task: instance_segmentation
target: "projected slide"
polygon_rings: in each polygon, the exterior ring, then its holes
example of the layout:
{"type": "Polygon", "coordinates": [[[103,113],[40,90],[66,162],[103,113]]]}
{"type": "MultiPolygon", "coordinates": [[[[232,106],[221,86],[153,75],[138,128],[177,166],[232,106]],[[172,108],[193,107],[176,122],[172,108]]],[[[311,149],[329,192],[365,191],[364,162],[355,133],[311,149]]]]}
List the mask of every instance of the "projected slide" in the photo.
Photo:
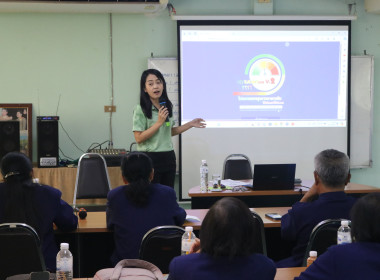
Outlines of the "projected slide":
{"type": "Polygon", "coordinates": [[[299,20],[178,20],[178,40],[180,111],[181,125],[197,117],[204,118],[208,126],[204,129],[192,129],[181,135],[179,157],[180,167],[179,186],[179,198],[187,199],[190,190],[199,184],[199,167],[201,160],[206,159],[209,167],[209,174],[222,174],[224,159],[231,154],[245,154],[253,164],[296,163],[296,177],[305,180],[313,180],[314,156],[324,149],[335,149],[348,153],[349,133],[348,102],[350,78],[350,22],[330,20],[317,21],[299,20]]]}
{"type": "Polygon", "coordinates": [[[208,127],[261,126],[346,126],[346,108],[347,100],[346,89],[347,83],[346,78],[347,64],[347,50],[343,49],[340,40],[322,40],[317,36],[313,40],[261,41],[228,40],[222,41],[193,40],[188,36],[189,40],[183,40],[181,45],[182,81],[181,95],[182,101],[182,119],[185,121],[201,115],[207,121],[208,127]]]}

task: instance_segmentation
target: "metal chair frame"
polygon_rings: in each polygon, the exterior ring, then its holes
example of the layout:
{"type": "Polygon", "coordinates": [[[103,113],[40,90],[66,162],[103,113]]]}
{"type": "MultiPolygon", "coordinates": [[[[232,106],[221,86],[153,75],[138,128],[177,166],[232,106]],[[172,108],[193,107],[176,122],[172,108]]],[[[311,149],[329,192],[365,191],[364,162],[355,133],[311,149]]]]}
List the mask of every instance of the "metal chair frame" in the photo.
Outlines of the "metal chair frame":
{"type": "Polygon", "coordinates": [[[4,279],[7,277],[19,274],[28,274],[32,272],[46,271],[46,267],[41,248],[40,239],[36,231],[30,226],[24,223],[4,223],[0,225],[0,239],[5,238],[5,235],[12,239],[18,243],[12,244],[8,243],[12,240],[5,239],[6,245],[12,245],[11,252],[6,251],[6,248],[2,247],[0,252],[6,259],[1,258],[2,263],[0,273],[0,279],[4,279]],[[19,248],[16,246],[24,246],[23,248],[19,248]],[[28,244],[31,247],[24,247],[28,244]],[[29,248],[33,251],[28,251],[29,248]]]}
{"type": "Polygon", "coordinates": [[[182,236],[185,231],[182,227],[172,225],[170,226],[158,226],[153,228],[146,233],[142,239],[140,247],[139,258],[145,260],[154,264],[159,267],[162,273],[169,273],[168,269],[171,259],[181,254],[181,240],[182,236]],[[154,257],[162,260],[165,257],[169,257],[170,259],[168,263],[162,262],[164,263],[155,262],[155,260],[150,258],[147,255],[147,244],[153,237],[158,237],[169,240],[171,237],[179,242],[174,244],[178,246],[179,250],[176,255],[170,247],[166,246],[162,248],[162,252],[156,252],[154,257]],[[164,237],[165,233],[167,233],[167,238],[164,237]],[[171,230],[173,234],[169,234],[171,230]],[[164,254],[166,251],[167,255],[164,254]]]}
{"type": "Polygon", "coordinates": [[[250,171],[250,172],[251,173],[246,176],[250,178],[235,178],[238,179],[252,179],[253,175],[251,162],[249,158],[246,155],[242,154],[229,154],[225,159],[223,165],[223,169],[222,178],[225,179],[233,179],[231,178],[227,178],[225,177],[226,171],[226,165],[228,161],[233,161],[232,157],[240,157],[244,159],[248,162],[250,171]]]}
{"type": "MultiPolygon", "coordinates": [[[[326,219],[317,224],[313,229],[310,235],[309,241],[306,250],[303,262],[303,266],[306,266],[307,262],[307,258],[309,257],[309,252],[314,250],[316,247],[316,239],[322,232],[326,233],[327,228],[328,229],[332,232],[333,236],[335,233],[335,238],[333,238],[333,242],[331,242],[329,246],[324,246],[323,250],[317,250],[318,256],[326,251],[328,247],[334,245],[338,244],[337,243],[337,231],[338,229],[341,225],[341,221],[348,220],[346,219],[326,219]]],[[[349,225],[352,223],[349,219],[349,225]]]]}
{"type": "MultiPolygon", "coordinates": [[[[260,239],[262,244],[263,245],[257,248],[256,248],[257,253],[260,253],[266,256],[267,256],[266,239],[265,235],[264,224],[262,218],[256,212],[252,211],[251,212],[254,218],[258,221],[259,225],[259,227],[260,239]]],[[[253,238],[257,238],[255,235],[253,238]]]]}
{"type": "MultiPolygon", "coordinates": [[[[103,163],[106,179],[108,186],[107,186],[110,191],[111,189],[111,185],[108,172],[107,165],[105,160],[103,156],[97,153],[84,153],[80,158],[78,162],[77,172],[76,179],[75,187],[74,191],[73,204],[73,208],[76,209],[77,192],[78,192],[79,181],[81,174],[81,164],[82,160],[86,160],[86,158],[97,157],[101,159],[103,163]]],[[[107,198],[99,194],[99,197],[91,196],[91,198],[107,198]]]]}

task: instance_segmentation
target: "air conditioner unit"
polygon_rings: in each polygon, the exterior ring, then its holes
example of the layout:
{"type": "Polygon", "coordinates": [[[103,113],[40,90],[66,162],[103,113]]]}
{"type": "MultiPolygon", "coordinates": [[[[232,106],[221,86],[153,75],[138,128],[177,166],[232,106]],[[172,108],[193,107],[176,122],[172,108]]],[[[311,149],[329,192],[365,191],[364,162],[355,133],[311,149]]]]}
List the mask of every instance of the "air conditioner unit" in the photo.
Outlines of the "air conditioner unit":
{"type": "Polygon", "coordinates": [[[38,1],[30,0],[0,0],[0,13],[7,13],[5,12],[14,13],[23,12],[34,13],[32,12],[41,13],[136,13],[149,14],[158,12],[165,9],[168,3],[168,0],[135,1],[121,0],[82,0],[78,1],[72,0],[42,0],[38,1]]]}
{"type": "Polygon", "coordinates": [[[365,3],[365,8],[366,12],[370,13],[379,14],[380,14],[380,1],[378,0],[365,0],[364,5],[365,3]]]}

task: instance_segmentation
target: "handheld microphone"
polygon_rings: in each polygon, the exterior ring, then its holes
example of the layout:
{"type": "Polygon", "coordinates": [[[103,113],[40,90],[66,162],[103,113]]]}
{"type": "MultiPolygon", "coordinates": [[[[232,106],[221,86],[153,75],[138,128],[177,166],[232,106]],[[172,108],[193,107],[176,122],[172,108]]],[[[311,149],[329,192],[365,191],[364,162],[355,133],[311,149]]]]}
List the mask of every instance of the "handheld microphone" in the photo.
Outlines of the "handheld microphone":
{"type": "Polygon", "coordinates": [[[87,216],[87,212],[85,208],[75,208],[75,212],[78,212],[78,215],[80,219],[85,219],[87,216]]]}
{"type": "MultiPolygon", "coordinates": [[[[166,103],[162,97],[160,97],[159,102],[160,106],[162,106],[166,108],[167,108],[166,103]]],[[[170,126],[169,116],[167,116],[165,124],[167,125],[165,126],[170,126]]]]}

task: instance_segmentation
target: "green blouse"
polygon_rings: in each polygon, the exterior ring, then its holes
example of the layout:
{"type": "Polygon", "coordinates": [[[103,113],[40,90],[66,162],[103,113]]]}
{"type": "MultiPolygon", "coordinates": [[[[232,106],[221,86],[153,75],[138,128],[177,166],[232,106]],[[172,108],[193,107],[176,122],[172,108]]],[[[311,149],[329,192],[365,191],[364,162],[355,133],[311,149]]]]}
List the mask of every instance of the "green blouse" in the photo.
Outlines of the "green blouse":
{"type": "MultiPolygon", "coordinates": [[[[173,150],[173,146],[171,138],[172,137],[171,132],[172,127],[174,124],[173,118],[170,118],[170,125],[167,127],[165,122],[159,129],[152,137],[145,141],[137,145],[137,150],[144,152],[164,152],[173,150]]],[[[144,131],[151,127],[158,119],[158,112],[157,108],[152,105],[152,118],[148,119],[144,114],[140,105],[137,105],[134,110],[133,117],[133,131],[144,131]]]]}

